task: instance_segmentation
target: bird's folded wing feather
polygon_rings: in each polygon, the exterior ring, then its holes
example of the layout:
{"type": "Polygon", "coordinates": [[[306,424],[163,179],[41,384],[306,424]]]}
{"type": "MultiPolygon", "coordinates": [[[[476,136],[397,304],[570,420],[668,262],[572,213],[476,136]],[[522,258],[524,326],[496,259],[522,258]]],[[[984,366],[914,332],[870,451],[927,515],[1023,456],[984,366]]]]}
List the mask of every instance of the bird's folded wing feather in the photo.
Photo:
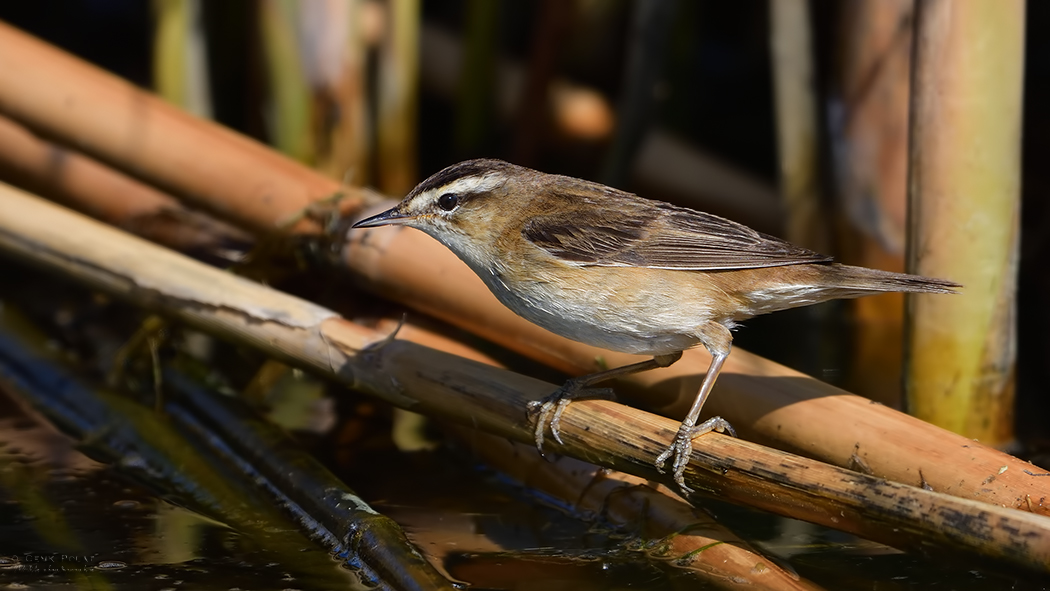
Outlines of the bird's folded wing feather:
{"type": "Polygon", "coordinates": [[[663,203],[650,201],[639,207],[638,201],[606,204],[621,207],[582,208],[562,213],[537,216],[530,220],[521,231],[525,238],[552,255],[565,261],[582,265],[607,266],[625,266],[693,270],[709,270],[755,268],[831,261],[830,257],[799,247],[780,239],[760,233],[745,226],[720,217],[663,203]]]}

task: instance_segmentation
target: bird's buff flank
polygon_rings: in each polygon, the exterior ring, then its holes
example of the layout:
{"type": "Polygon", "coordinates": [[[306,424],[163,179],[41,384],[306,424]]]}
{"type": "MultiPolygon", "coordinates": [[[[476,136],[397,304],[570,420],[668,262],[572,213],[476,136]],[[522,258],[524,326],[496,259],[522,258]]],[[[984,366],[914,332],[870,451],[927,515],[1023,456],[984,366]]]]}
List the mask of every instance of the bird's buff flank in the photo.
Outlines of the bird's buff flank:
{"type": "Polygon", "coordinates": [[[541,450],[546,425],[559,443],[558,421],[566,405],[594,383],[639,371],[668,366],[679,359],[683,350],[702,344],[714,356],[695,401],[671,445],[655,461],[659,470],[671,457],[675,482],[687,492],[682,475],[691,453],[691,440],[712,430],[734,432],[727,422],[718,416],[696,425],[700,411],[732,346],[731,329],[740,321],[759,314],[841,298],[851,298],[883,292],[954,293],[955,282],[837,264],[831,258],[713,215],[639,197],[597,183],[535,171],[498,160],[480,159],[452,165],[422,182],[394,208],[354,224],[354,229],[396,224],[414,227],[437,239],[462,259],[509,309],[549,331],[583,343],[625,353],[652,355],[651,360],[572,379],[545,399],[529,404],[536,415],[535,440],[541,450]]]}

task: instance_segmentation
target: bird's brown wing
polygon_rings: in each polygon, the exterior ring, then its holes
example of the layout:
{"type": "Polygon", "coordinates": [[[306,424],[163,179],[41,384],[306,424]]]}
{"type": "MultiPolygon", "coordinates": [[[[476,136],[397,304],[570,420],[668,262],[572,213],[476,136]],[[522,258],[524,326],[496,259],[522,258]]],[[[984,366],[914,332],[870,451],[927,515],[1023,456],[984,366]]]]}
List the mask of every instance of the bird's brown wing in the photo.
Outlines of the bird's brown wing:
{"type": "Polygon", "coordinates": [[[829,262],[831,258],[757,231],[720,217],[663,203],[632,199],[605,202],[602,207],[571,208],[563,213],[537,216],[530,220],[522,230],[524,238],[556,257],[577,264],[603,266],[627,266],[691,270],[708,270],[754,268],[810,263],[829,262]]]}

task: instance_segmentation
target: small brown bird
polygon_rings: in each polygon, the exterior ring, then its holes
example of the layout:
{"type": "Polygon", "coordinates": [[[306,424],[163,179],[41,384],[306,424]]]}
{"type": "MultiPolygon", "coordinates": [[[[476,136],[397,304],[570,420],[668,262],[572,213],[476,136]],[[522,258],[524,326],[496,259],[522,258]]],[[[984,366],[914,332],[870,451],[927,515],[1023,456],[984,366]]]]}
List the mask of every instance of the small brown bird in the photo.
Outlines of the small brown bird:
{"type": "Polygon", "coordinates": [[[534,438],[541,451],[546,424],[559,442],[559,417],[568,403],[593,383],[640,371],[669,366],[680,358],[684,350],[702,344],[714,356],[695,401],[671,446],[655,460],[659,470],[672,455],[674,480],[687,492],[682,475],[690,455],[692,439],[713,430],[733,432],[728,422],[717,416],[697,425],[698,416],[731,349],[732,331],[737,322],[757,315],[839,298],[851,298],[883,292],[954,293],[955,282],[836,264],[830,258],[713,215],[639,197],[616,189],[571,177],[546,174],[498,160],[476,159],[450,166],[420,183],[394,208],[354,224],[357,229],[393,224],[406,225],[426,232],[457,254],[508,308],[545,329],[570,339],[615,351],[654,356],[651,360],[571,379],[546,399],[529,404],[538,415],[534,438]]]}

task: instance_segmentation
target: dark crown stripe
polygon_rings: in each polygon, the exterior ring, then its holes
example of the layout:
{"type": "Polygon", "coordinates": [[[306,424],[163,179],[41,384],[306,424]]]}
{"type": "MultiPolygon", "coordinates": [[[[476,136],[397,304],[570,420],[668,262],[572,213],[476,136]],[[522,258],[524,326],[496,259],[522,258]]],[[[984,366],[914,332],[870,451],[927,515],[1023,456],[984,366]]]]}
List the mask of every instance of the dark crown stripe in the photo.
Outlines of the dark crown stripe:
{"type": "Polygon", "coordinates": [[[504,170],[515,166],[504,161],[493,159],[475,159],[454,164],[430,176],[416,187],[409,195],[413,196],[443,186],[462,178],[482,175],[488,172],[504,170]]]}

